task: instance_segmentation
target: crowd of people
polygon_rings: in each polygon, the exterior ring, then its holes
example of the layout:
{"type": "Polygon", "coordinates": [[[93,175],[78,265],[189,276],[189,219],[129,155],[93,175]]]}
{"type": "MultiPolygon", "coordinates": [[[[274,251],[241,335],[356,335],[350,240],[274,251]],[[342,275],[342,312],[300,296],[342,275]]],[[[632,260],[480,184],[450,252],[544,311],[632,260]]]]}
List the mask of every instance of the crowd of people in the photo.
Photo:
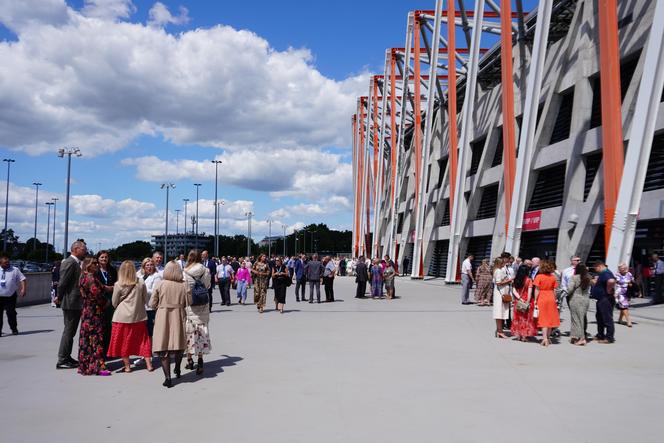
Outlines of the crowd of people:
{"type": "MultiPolygon", "coordinates": [[[[552,336],[560,336],[560,313],[566,303],[570,313],[570,343],[581,346],[589,342],[587,315],[591,298],[596,302],[597,333],[594,337],[595,342],[609,344],[615,342],[614,308],[619,311],[618,324],[633,327],[629,312],[631,298],[650,296],[651,287],[649,279],[637,279],[626,264],[620,264],[615,271],[609,270],[603,260],[596,261],[590,269],[578,256],[571,257],[569,266],[562,270],[557,269],[555,262],[534,257],[526,260],[504,253],[490,264],[488,259],[483,259],[477,269],[473,268],[474,255],[468,255],[461,265],[462,284],[461,303],[465,305],[474,303],[478,306],[492,306],[492,315],[495,322],[495,338],[508,338],[507,332],[517,340],[526,341],[536,338],[541,331],[541,346],[549,346],[552,336]],[[470,302],[470,289],[475,286],[475,302],[470,302]]],[[[662,293],[664,278],[664,263],[656,253],[651,255],[652,268],[639,274],[654,278],[653,304],[662,303],[662,293]]]]}
{"type": "MultiPolygon", "coordinates": [[[[223,306],[230,306],[234,290],[238,305],[246,304],[248,287],[253,289],[254,303],[259,313],[265,312],[268,288],[274,289],[275,310],[284,314],[287,289],[295,282],[296,302],[334,302],[334,280],[337,275],[346,275],[346,259],[327,256],[320,259],[317,254],[286,257],[259,255],[257,259],[253,257],[210,257],[207,251],[192,250],[186,255],[164,264],[163,254],[159,251],[143,259],[138,270],[130,259],[122,262],[117,270],[111,265],[109,253],[103,250],[90,257],[85,242],[77,241],[71,245],[71,254],[54,269],[54,304],[62,309],[64,326],[58,353],[57,369],[77,369],[80,374],[105,376],[112,375],[107,366],[108,359],[121,359],[121,372],[130,373],[139,365],[144,365],[149,372],[154,371],[153,358],[158,358],[164,374],[164,387],[172,387],[171,366],[174,359],[174,377],[181,378],[181,364],[186,356],[186,368],[201,376],[204,372],[204,356],[212,350],[209,329],[209,322],[216,287],[223,306]],[[79,335],[78,361],[72,357],[73,340],[78,331],[79,335]],[[325,299],[321,300],[320,284],[324,285],[325,299]]],[[[20,271],[7,278],[12,284],[7,290],[24,293],[24,278],[20,271]]],[[[16,329],[15,316],[11,328],[16,329]]]]}

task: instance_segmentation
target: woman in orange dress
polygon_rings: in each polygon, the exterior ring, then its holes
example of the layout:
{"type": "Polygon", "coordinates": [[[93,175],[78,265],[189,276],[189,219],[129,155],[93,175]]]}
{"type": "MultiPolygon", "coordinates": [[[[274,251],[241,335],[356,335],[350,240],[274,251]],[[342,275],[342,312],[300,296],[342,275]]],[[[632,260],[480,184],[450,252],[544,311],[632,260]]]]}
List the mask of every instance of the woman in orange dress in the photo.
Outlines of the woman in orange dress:
{"type": "Polygon", "coordinates": [[[543,346],[547,346],[551,343],[549,336],[552,328],[556,328],[561,324],[554,291],[558,285],[557,279],[554,274],[555,266],[551,261],[541,261],[539,273],[535,278],[533,285],[535,286],[535,304],[538,309],[539,313],[537,320],[538,327],[542,329],[543,338],[541,344],[543,346]]]}

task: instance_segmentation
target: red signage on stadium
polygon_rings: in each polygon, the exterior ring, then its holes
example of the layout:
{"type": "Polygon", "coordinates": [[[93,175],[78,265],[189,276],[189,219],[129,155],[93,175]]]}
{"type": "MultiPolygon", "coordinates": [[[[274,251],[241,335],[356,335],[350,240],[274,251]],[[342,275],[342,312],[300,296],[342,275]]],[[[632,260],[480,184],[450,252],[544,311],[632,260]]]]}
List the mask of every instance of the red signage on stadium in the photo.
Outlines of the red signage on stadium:
{"type": "Polygon", "coordinates": [[[542,210],[538,210],[534,211],[524,212],[523,227],[523,231],[529,231],[538,230],[540,229],[542,210]]]}

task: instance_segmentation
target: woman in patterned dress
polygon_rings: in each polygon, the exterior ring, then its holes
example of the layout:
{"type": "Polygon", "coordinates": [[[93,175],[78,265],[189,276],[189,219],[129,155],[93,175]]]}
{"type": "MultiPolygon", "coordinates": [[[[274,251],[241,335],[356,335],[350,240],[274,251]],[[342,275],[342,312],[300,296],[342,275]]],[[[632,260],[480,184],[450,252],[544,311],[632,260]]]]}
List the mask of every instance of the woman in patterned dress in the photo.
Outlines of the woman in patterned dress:
{"type": "MultiPolygon", "coordinates": [[[[187,351],[187,364],[184,368],[193,370],[194,364],[192,357],[194,355],[198,355],[197,367],[196,372],[199,375],[203,374],[203,354],[207,354],[211,351],[211,346],[208,327],[209,321],[209,307],[207,303],[204,305],[192,305],[186,307],[187,318],[186,323],[187,351]]],[[[201,262],[200,253],[196,250],[191,250],[188,255],[186,265],[183,271],[185,284],[187,284],[190,292],[198,280],[209,290],[211,283],[211,277],[209,271],[201,262]]]]}
{"type": "Polygon", "coordinates": [[[477,285],[475,293],[476,302],[478,303],[478,306],[491,306],[492,284],[493,278],[488,259],[483,259],[476,273],[476,279],[477,285]]]}
{"type": "Polygon", "coordinates": [[[270,274],[270,270],[266,260],[266,254],[261,254],[258,260],[250,270],[251,273],[254,277],[254,302],[256,305],[259,312],[263,313],[266,302],[266,295],[268,282],[270,274]]]}
{"type": "Polygon", "coordinates": [[[511,334],[521,341],[527,341],[528,337],[533,337],[537,335],[537,320],[533,318],[534,310],[534,301],[532,285],[532,281],[529,277],[529,267],[523,264],[518,268],[513,284],[513,288],[512,292],[514,300],[513,318],[511,328],[511,334]],[[528,304],[528,309],[523,311],[518,309],[518,300],[522,300],[528,304]]]}
{"type": "Polygon", "coordinates": [[[79,283],[82,302],[81,323],[79,334],[79,360],[78,373],[85,375],[94,375],[107,376],[112,374],[106,369],[104,359],[104,323],[103,314],[105,306],[108,302],[104,294],[104,287],[95,276],[99,266],[97,259],[89,257],[82,262],[82,271],[79,283]]]}
{"type": "Polygon", "coordinates": [[[635,283],[633,275],[629,272],[628,267],[625,263],[621,263],[618,267],[618,271],[615,275],[616,279],[616,290],[617,306],[620,312],[618,322],[620,324],[625,324],[631,328],[632,324],[629,312],[629,301],[628,292],[634,287],[635,283]]]}
{"type": "Polygon", "coordinates": [[[374,299],[382,297],[383,277],[383,269],[378,258],[373,260],[373,264],[370,269],[371,279],[371,297],[374,299]]]}

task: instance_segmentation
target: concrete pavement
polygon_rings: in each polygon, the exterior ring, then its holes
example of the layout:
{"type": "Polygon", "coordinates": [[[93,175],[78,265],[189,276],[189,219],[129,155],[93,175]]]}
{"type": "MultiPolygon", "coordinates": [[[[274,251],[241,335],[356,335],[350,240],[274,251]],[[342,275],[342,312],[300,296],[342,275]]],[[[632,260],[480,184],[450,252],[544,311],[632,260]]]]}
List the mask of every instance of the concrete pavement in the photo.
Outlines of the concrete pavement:
{"type": "MultiPolygon", "coordinates": [[[[661,417],[664,403],[664,306],[640,307],[633,310],[635,326],[631,329],[618,325],[615,345],[570,346],[565,339],[550,348],[494,338],[490,308],[459,305],[459,287],[447,287],[437,280],[416,281],[398,279],[396,301],[355,300],[353,278],[338,278],[335,285],[338,302],[330,304],[295,303],[292,286],[289,290],[286,315],[271,311],[258,315],[254,306],[219,307],[216,303],[210,326],[213,350],[202,379],[187,371],[173,389],[162,388],[162,371],[114,374],[110,377],[84,377],[71,370],[55,371],[56,356],[62,325],[61,312],[45,304],[19,309],[19,336],[0,337],[0,396],[3,406],[0,422],[2,442],[126,441],[325,442],[458,442],[661,441],[664,429],[661,417]]],[[[570,327],[564,312],[563,332],[570,327]]]]}

